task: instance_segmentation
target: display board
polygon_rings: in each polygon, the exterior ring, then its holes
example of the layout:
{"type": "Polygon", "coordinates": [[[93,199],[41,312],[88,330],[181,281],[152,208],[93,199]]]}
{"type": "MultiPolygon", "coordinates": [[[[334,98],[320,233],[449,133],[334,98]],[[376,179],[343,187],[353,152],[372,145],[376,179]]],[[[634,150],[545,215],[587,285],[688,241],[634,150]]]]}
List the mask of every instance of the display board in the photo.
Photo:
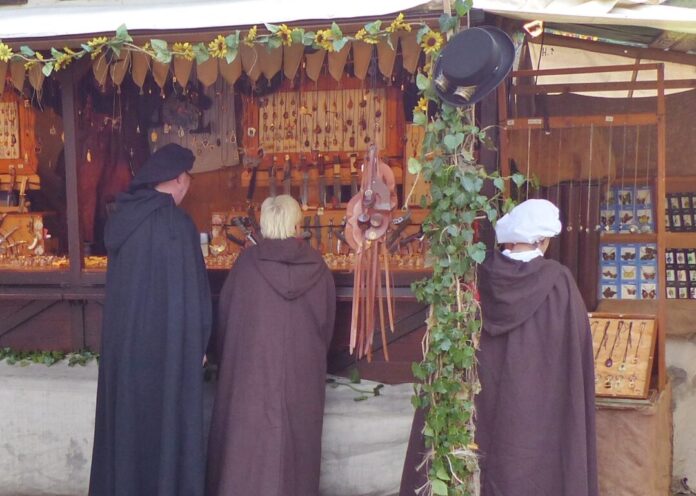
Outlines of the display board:
{"type": "Polygon", "coordinates": [[[595,368],[595,392],[598,397],[647,398],[651,380],[655,348],[657,325],[655,316],[608,314],[589,314],[592,337],[595,368]]]}

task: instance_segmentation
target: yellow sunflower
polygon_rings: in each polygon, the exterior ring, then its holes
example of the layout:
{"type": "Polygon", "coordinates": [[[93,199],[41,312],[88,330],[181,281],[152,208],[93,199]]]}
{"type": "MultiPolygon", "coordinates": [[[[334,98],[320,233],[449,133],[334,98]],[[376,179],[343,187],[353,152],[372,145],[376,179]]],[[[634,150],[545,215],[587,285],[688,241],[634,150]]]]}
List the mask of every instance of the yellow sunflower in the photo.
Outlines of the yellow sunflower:
{"type": "Polygon", "coordinates": [[[404,22],[404,13],[400,13],[391,24],[386,29],[386,31],[392,33],[396,32],[400,30],[410,32],[412,28],[409,23],[404,22]]]}
{"type": "Polygon", "coordinates": [[[0,61],[5,62],[9,62],[13,55],[13,50],[7,45],[1,42],[0,43],[0,61]]]}
{"type": "Polygon", "coordinates": [[[366,30],[362,28],[356,33],[355,38],[369,44],[376,44],[380,41],[379,40],[368,34],[366,30]]]}
{"type": "Polygon", "coordinates": [[[244,41],[247,45],[252,46],[257,36],[257,27],[255,24],[249,31],[246,36],[244,41]]]}
{"type": "Polygon", "coordinates": [[[443,36],[439,32],[435,31],[429,31],[423,35],[421,42],[421,46],[426,54],[431,54],[438,51],[442,48],[443,40],[443,36]]]}
{"type": "Polygon", "coordinates": [[[60,54],[56,59],[54,66],[55,71],[59,71],[63,69],[69,65],[72,61],[71,55],[67,54],[60,54]]]}
{"type": "Polygon", "coordinates": [[[332,35],[331,30],[327,29],[325,30],[318,30],[315,36],[315,44],[323,48],[329,52],[333,52],[332,35]]]}
{"type": "Polygon", "coordinates": [[[186,60],[191,61],[195,59],[195,54],[193,50],[193,46],[188,42],[180,43],[182,42],[176,42],[173,46],[173,52],[175,52],[177,56],[185,59],[186,60]]]}
{"type": "Polygon", "coordinates": [[[292,30],[285,25],[286,24],[281,24],[276,34],[280,39],[283,45],[288,46],[292,45],[293,41],[292,40],[292,30]]]}
{"type": "Polygon", "coordinates": [[[427,113],[428,109],[428,102],[427,98],[423,97],[421,97],[418,101],[417,105],[414,109],[414,113],[416,111],[427,113]]]}
{"type": "Polygon", "coordinates": [[[208,44],[208,48],[210,56],[214,58],[224,58],[227,53],[227,46],[225,38],[221,35],[218,35],[215,39],[208,44]]]}
{"type": "Polygon", "coordinates": [[[106,37],[96,37],[88,41],[87,45],[90,46],[93,50],[91,53],[91,58],[94,59],[100,54],[104,46],[108,40],[106,37]]]}

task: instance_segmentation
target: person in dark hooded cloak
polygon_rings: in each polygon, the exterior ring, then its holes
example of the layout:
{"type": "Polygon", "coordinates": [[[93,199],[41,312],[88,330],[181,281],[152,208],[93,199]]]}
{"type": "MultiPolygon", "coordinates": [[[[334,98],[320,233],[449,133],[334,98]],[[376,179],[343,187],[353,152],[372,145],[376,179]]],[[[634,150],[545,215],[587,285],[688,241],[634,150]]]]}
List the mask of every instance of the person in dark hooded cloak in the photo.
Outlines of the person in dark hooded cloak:
{"type": "Polygon", "coordinates": [[[263,238],[258,245],[243,250],[226,279],[219,300],[219,340],[216,345],[219,358],[218,382],[209,438],[207,481],[207,496],[252,495],[275,496],[318,496],[326,377],[326,358],[334,327],[335,305],[335,288],[333,278],[320,253],[296,237],[302,216],[299,204],[287,194],[265,199],[261,207],[260,224],[263,238]]]}
{"type": "Polygon", "coordinates": [[[98,385],[94,443],[90,482],[90,496],[202,496],[204,492],[205,460],[203,421],[203,362],[211,325],[211,305],[209,285],[196,229],[190,217],[178,207],[189,188],[194,157],[192,151],[170,143],[155,152],[133,178],[128,192],[120,194],[106,225],[105,234],[108,262],[98,385]]]}
{"type": "MultiPolygon", "coordinates": [[[[491,251],[479,269],[479,287],[483,326],[477,358],[481,391],[476,398],[476,441],[479,453],[481,496],[595,496],[599,495],[596,461],[595,404],[594,365],[590,327],[586,308],[570,271],[558,262],[543,257],[551,239],[562,231],[558,209],[550,201],[533,199],[521,203],[498,221],[495,228],[497,240],[505,249],[491,251]]],[[[427,466],[417,469],[426,450],[423,436],[424,414],[419,409],[415,416],[402,478],[401,496],[412,495],[427,481],[427,466]]]]}

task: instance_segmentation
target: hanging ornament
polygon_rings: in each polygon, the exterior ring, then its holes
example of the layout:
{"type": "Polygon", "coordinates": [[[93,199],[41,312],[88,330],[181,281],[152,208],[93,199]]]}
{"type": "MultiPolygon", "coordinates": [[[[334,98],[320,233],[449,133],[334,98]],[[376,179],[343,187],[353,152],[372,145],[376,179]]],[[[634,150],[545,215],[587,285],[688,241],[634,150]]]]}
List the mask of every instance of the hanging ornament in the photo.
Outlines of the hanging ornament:
{"type": "Polygon", "coordinates": [[[150,135],[150,139],[152,143],[156,143],[158,140],[158,134],[157,132],[153,130],[150,135]]]}
{"type": "Polygon", "coordinates": [[[91,151],[92,150],[88,149],[86,155],[86,159],[88,163],[90,163],[92,162],[92,158],[91,151]]]}

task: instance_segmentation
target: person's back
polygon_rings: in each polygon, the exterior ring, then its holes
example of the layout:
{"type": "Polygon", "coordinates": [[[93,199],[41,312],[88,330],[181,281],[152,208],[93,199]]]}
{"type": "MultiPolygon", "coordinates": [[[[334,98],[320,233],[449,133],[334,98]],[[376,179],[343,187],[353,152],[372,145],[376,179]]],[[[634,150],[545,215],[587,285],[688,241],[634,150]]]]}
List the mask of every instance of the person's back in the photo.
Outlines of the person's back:
{"type": "Polygon", "coordinates": [[[594,379],[592,345],[585,306],[569,271],[557,262],[538,257],[526,262],[509,258],[496,250],[490,253],[479,272],[479,282],[483,327],[477,358],[481,391],[477,397],[476,439],[480,453],[482,496],[537,496],[541,495],[592,496],[597,494],[594,415],[594,379]]]}
{"type": "MultiPolygon", "coordinates": [[[[96,496],[126,495],[194,496],[203,494],[204,464],[201,366],[210,328],[210,300],[208,283],[194,225],[191,220],[177,205],[188,186],[181,184],[183,194],[171,194],[152,187],[136,187],[118,197],[115,209],[106,225],[105,242],[109,257],[103,323],[94,446],[89,494],[96,496]]],[[[186,183],[185,173],[167,169],[165,177],[173,176],[186,183]]],[[[180,166],[190,168],[192,159],[180,166]]]]}
{"type": "MultiPolygon", "coordinates": [[[[318,496],[326,366],[326,357],[334,328],[335,290],[332,276],[321,256],[304,241],[291,237],[268,239],[266,208],[262,207],[261,226],[265,239],[242,253],[228,276],[220,296],[218,353],[220,357],[218,381],[208,452],[207,492],[208,496],[236,494],[262,494],[266,496],[318,496]]],[[[271,201],[286,202],[299,214],[299,205],[288,196],[282,195],[271,201]]]]}

